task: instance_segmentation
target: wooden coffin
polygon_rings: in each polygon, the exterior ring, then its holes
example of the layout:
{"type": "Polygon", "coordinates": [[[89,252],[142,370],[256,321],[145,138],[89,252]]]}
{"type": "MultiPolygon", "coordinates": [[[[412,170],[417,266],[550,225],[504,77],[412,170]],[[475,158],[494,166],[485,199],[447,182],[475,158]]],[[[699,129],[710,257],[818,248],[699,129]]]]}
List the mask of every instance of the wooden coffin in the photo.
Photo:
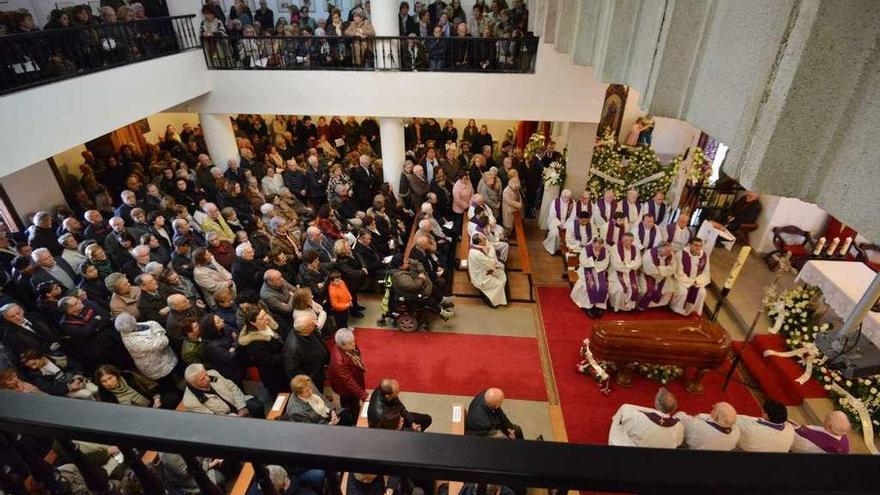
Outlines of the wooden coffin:
{"type": "Polygon", "coordinates": [[[730,345],[730,338],[722,327],[706,320],[693,321],[671,320],[656,320],[652,321],[613,321],[596,323],[590,341],[590,349],[597,360],[614,362],[621,372],[618,377],[618,382],[626,387],[631,381],[626,370],[628,364],[636,362],[663,365],[673,365],[685,368],[695,368],[699,371],[695,380],[687,387],[697,394],[702,389],[701,382],[702,372],[720,367],[728,356],[730,345]]]}

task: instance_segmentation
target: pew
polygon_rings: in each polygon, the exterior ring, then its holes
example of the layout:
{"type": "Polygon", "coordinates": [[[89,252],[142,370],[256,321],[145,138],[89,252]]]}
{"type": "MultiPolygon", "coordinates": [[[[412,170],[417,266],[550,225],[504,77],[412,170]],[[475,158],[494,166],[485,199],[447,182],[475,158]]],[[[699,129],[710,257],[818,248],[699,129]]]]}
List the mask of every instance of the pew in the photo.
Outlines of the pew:
{"type": "MultiPolygon", "coordinates": [[[[533,289],[532,267],[528,251],[528,248],[522,215],[521,211],[514,214],[514,228],[516,241],[516,245],[519,255],[521,266],[521,272],[527,277],[528,283],[528,298],[527,302],[534,302],[533,289]]],[[[510,300],[516,300],[512,296],[510,300]]]]}
{"type": "Polygon", "coordinates": [[[467,213],[464,213],[465,217],[462,225],[461,240],[460,240],[456,250],[456,257],[458,260],[458,270],[467,270],[468,266],[468,257],[470,241],[470,235],[468,229],[467,213]]]}
{"type": "MultiPolygon", "coordinates": [[[[142,463],[148,467],[152,465],[156,460],[158,456],[158,451],[145,451],[141,458],[142,463]]],[[[185,412],[185,408],[182,401],[178,405],[175,410],[179,412],[185,412]]]]}
{"type": "MultiPolygon", "coordinates": [[[[468,410],[461,404],[455,403],[452,406],[452,424],[450,434],[455,435],[464,435],[465,425],[464,421],[468,410]]],[[[449,481],[448,490],[448,495],[458,495],[463,487],[463,483],[459,481],[449,481]]]]}
{"type": "MultiPolygon", "coordinates": [[[[368,414],[369,402],[365,401],[361,409],[356,426],[359,428],[368,428],[368,414]]],[[[349,472],[344,472],[341,478],[341,485],[340,489],[342,495],[346,495],[347,491],[347,481],[348,483],[349,472]]]]}
{"type": "MultiPolygon", "coordinates": [[[[255,474],[254,467],[250,462],[244,464],[230,492],[230,495],[245,495],[253,482],[255,474]]],[[[274,420],[280,417],[285,411],[290,395],[289,393],[280,393],[276,398],[270,410],[266,416],[266,420],[274,420]]]]}

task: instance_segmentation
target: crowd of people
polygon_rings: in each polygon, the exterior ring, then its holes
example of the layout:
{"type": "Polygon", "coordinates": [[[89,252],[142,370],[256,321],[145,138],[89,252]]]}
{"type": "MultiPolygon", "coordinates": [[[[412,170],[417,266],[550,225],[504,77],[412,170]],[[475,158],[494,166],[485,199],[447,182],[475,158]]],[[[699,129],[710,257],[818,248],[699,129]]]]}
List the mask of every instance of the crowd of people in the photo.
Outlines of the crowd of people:
{"type": "Polygon", "coordinates": [[[215,1],[208,0],[203,7],[200,28],[212,65],[219,68],[334,68],[375,67],[380,63],[406,70],[529,70],[533,65],[536,43],[526,42],[528,13],[524,0],[513,0],[510,6],[506,0],[494,0],[489,4],[482,0],[478,0],[469,14],[462,9],[460,0],[424,2],[415,1],[411,12],[408,0],[399,4],[399,36],[408,38],[404,44],[397,40],[376,41],[371,19],[370,1],[356,0],[347,13],[329,3],[326,17],[316,19],[306,5],[292,10],[289,16],[276,15],[263,0],[254,12],[244,1],[236,0],[227,15],[215,1]]]}
{"type": "Polygon", "coordinates": [[[609,445],[651,448],[678,448],[683,446],[696,450],[709,450],[730,451],[735,449],[747,452],[777,452],[847,454],[850,449],[847,435],[851,430],[851,422],[843,411],[831,411],[826,414],[822,425],[801,425],[789,419],[786,406],[769,398],[763,404],[764,417],[755,417],[738,414],[734,407],[726,402],[716,403],[710,412],[693,415],[678,410],[676,398],[666,389],[661,387],[656,394],[654,408],[624,403],[612,418],[608,441],[609,445]]]}

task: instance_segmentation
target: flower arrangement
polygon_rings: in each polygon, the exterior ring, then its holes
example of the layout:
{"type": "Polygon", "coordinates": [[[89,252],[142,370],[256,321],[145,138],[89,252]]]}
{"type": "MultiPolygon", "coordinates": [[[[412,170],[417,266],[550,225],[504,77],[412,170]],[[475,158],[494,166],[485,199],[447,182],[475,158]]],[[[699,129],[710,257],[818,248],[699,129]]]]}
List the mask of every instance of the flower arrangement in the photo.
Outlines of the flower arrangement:
{"type": "Polygon", "coordinates": [[[546,138],[542,133],[536,132],[531,135],[524,149],[524,159],[527,161],[531,161],[535,157],[537,153],[545,148],[546,144],[546,138]]]}
{"type": "Polygon", "coordinates": [[[680,367],[672,365],[658,365],[642,363],[635,363],[635,369],[641,374],[647,378],[665,385],[674,380],[680,377],[684,374],[684,369],[680,367]]]}
{"type": "MultiPolygon", "coordinates": [[[[616,371],[616,367],[614,363],[606,361],[599,361],[593,358],[592,354],[589,349],[589,339],[585,339],[582,343],[579,353],[581,359],[577,366],[578,371],[583,374],[594,379],[598,383],[604,387],[603,391],[607,393],[610,384],[608,379],[610,374],[616,371]]],[[[684,369],[680,367],[672,365],[658,365],[646,363],[639,363],[635,362],[633,366],[637,372],[649,379],[664,384],[668,384],[669,382],[678,378],[684,374],[684,369]]]]}
{"type": "Polygon", "coordinates": [[[623,197],[629,188],[636,188],[642,198],[650,197],[657,191],[668,191],[682,158],[678,157],[668,164],[664,165],[659,160],[654,150],[649,147],[641,146],[624,150],[615,142],[609,142],[602,140],[594,149],[587,185],[594,197],[599,197],[608,189],[613,190],[618,197],[623,197]]]}
{"type": "MultiPolygon", "coordinates": [[[[807,285],[798,285],[778,295],[772,292],[767,293],[763,301],[769,320],[774,325],[779,323],[775,320],[781,315],[780,333],[785,339],[786,345],[792,349],[798,349],[813,343],[817,334],[832,329],[828,323],[817,324],[813,322],[816,308],[815,302],[821,295],[821,289],[807,285]]],[[[826,357],[820,354],[813,362],[812,375],[822,384],[839,406],[850,418],[854,428],[860,428],[861,421],[849,398],[831,389],[836,384],[862,403],[867,409],[874,427],[880,426],[880,374],[864,378],[847,379],[839,371],[825,367],[826,357]]]]}
{"type": "Polygon", "coordinates": [[[705,183],[711,177],[712,171],[712,164],[708,162],[703,149],[699,147],[695,147],[693,150],[693,155],[691,165],[691,181],[695,184],[705,183]]]}
{"type": "Polygon", "coordinates": [[[553,161],[545,166],[542,171],[542,180],[545,185],[556,185],[560,186],[565,182],[566,174],[567,149],[564,149],[560,160],[553,161]]]}

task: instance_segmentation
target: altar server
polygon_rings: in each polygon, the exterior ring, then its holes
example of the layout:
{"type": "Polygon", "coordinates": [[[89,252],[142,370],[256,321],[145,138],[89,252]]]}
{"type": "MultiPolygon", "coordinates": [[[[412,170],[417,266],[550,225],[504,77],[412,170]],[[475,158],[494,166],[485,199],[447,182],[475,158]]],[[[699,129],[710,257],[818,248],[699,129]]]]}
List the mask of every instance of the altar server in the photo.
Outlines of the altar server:
{"type": "Polygon", "coordinates": [[[689,244],[687,248],[676,254],[676,290],[670,305],[671,309],[677,313],[684,315],[689,315],[693,313],[701,314],[705,300],[706,286],[711,282],[710,275],[710,269],[708,257],[702,248],[703,241],[699,237],[695,237],[689,244]]]}
{"type": "Polygon", "coordinates": [[[543,244],[547,252],[552,255],[556,254],[559,248],[560,238],[559,227],[565,227],[570,222],[575,210],[575,203],[572,198],[572,192],[567,189],[562,191],[561,196],[555,199],[552,203],[548,211],[548,217],[547,224],[548,232],[543,244]]]}
{"type": "Polygon", "coordinates": [[[638,250],[633,243],[633,234],[625,233],[621,242],[612,248],[610,258],[611,273],[609,277],[609,292],[612,308],[616,311],[630,311],[636,308],[640,298],[638,279],[638,271],[641,266],[642,258],[638,250]]]}
{"type": "Polygon", "coordinates": [[[668,305],[675,291],[676,286],[674,257],[669,243],[663,242],[658,246],[643,253],[641,274],[639,282],[640,291],[642,295],[638,307],[640,309],[646,309],[654,307],[660,307],[668,305]]]}
{"type": "Polygon", "coordinates": [[[641,221],[631,231],[634,236],[636,247],[643,253],[647,250],[657,246],[662,240],[662,234],[659,228],[656,226],[654,216],[649,213],[643,216],[641,221]]]}
{"type": "Polygon", "coordinates": [[[670,213],[665,202],[665,193],[661,191],[657,191],[651,200],[644,203],[640,213],[643,218],[646,214],[650,214],[654,216],[656,225],[661,228],[665,226],[669,223],[670,213]]]}
{"type": "Polygon", "coordinates": [[[830,411],[825,417],[822,426],[806,425],[795,425],[795,434],[791,451],[797,453],[820,453],[843,454],[849,453],[849,443],[847,435],[851,429],[851,424],[846,414],[841,411],[830,411]]]}
{"type": "Polygon", "coordinates": [[[625,199],[619,203],[619,211],[623,212],[626,217],[627,223],[627,230],[629,230],[639,223],[642,207],[642,203],[639,199],[639,194],[637,190],[632,188],[627,191],[625,199]]]}
{"type": "Polygon", "coordinates": [[[578,279],[571,291],[570,297],[577,306],[585,310],[590,318],[595,319],[601,317],[607,306],[608,294],[608,278],[609,256],[602,239],[597,237],[593,239],[591,243],[582,250],[579,256],[580,265],[578,271],[578,279]]]}
{"type": "Polygon", "coordinates": [[[684,426],[685,432],[685,442],[691,450],[707,450],[730,451],[736,447],[740,437],[740,430],[736,424],[737,414],[733,406],[726,402],[719,402],[714,405],[710,414],[701,413],[695,416],[691,416],[684,412],[677,412],[674,417],[680,419],[684,426]]]}
{"type": "Polygon", "coordinates": [[[593,221],[595,229],[598,231],[604,228],[608,223],[612,221],[613,214],[617,211],[618,206],[615,198],[615,194],[613,190],[609,189],[604,192],[603,197],[596,202],[593,215],[593,221]]]}
{"type": "Polygon", "coordinates": [[[488,241],[485,235],[478,232],[471,239],[471,244],[468,256],[468,272],[472,285],[484,294],[492,307],[508,304],[505,292],[505,288],[507,281],[504,265],[497,258],[495,249],[488,241]]]}
{"type": "Polygon", "coordinates": [[[661,230],[664,235],[664,240],[671,244],[673,251],[678,252],[684,249],[694,236],[688,226],[689,216],[688,212],[682,212],[675,222],[667,225],[661,230]]]}
{"type": "Polygon", "coordinates": [[[615,414],[612,419],[608,443],[613,446],[630,446],[648,448],[676,448],[681,445],[684,439],[684,427],[679,419],[671,416],[677,408],[677,402],[673,394],[664,388],[660,388],[655,398],[655,409],[628,404],[622,405],[615,414]]]}
{"type": "Polygon", "coordinates": [[[748,452],[787,452],[791,449],[795,435],[794,427],[787,421],[787,411],[784,405],[771,399],[767,399],[762,406],[767,419],[740,415],[737,418],[737,424],[741,432],[738,448],[748,452]]]}
{"type": "Polygon", "coordinates": [[[622,239],[623,235],[627,233],[626,224],[626,216],[621,212],[615,212],[612,217],[612,221],[606,224],[599,230],[599,234],[608,246],[609,248],[619,243],[622,239]]]}
{"type": "Polygon", "coordinates": [[[566,244],[569,250],[579,251],[589,244],[594,236],[589,212],[585,211],[579,211],[576,217],[572,218],[566,229],[566,244]]]}

